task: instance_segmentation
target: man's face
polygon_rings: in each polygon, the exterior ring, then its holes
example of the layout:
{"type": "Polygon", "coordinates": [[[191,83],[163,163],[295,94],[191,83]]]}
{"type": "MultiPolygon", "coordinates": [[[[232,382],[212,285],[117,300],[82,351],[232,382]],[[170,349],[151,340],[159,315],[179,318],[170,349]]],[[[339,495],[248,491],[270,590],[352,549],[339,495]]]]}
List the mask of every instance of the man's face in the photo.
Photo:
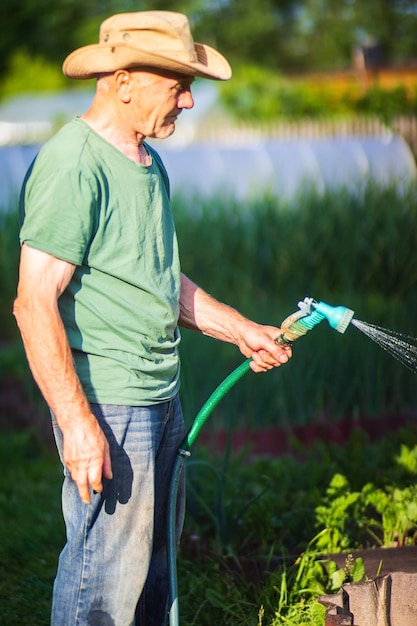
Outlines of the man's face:
{"type": "Polygon", "coordinates": [[[133,81],[131,117],[131,121],[136,133],[148,137],[163,139],[171,135],[175,130],[175,122],[182,109],[189,109],[193,107],[194,103],[191,93],[191,85],[193,81],[193,77],[168,72],[160,73],[139,70],[131,72],[133,81]]]}

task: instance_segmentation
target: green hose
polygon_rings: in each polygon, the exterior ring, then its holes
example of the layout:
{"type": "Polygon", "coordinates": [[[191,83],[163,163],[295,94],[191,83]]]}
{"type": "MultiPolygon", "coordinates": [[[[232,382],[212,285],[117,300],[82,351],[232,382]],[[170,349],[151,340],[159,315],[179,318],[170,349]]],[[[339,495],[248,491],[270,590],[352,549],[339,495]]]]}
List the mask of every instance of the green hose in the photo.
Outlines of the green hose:
{"type": "Polygon", "coordinates": [[[203,406],[197,415],[191,428],[183,443],[183,447],[187,450],[191,447],[198,435],[202,427],[213,410],[230,389],[236,384],[245,373],[249,371],[252,359],[247,359],[230,374],[227,377],[217,388],[212,394],[203,406]]]}
{"type": "Polygon", "coordinates": [[[178,489],[181,473],[184,463],[186,457],[190,456],[190,449],[201,429],[211,413],[220,401],[235,384],[242,378],[245,373],[249,371],[252,359],[247,359],[230,374],[215,390],[200,410],[195,419],[192,426],[183,441],[179,450],[174,464],[169,493],[167,519],[167,549],[168,565],[169,587],[169,622],[170,626],[179,626],[178,585],[177,579],[176,556],[177,547],[176,544],[176,506],[178,489]]]}

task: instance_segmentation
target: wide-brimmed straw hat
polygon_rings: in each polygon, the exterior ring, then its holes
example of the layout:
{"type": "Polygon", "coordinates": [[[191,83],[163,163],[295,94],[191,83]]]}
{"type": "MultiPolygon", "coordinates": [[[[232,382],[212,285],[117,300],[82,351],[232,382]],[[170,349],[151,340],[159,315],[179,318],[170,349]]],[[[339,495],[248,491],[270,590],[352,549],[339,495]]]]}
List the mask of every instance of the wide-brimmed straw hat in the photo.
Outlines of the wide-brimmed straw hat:
{"type": "Polygon", "coordinates": [[[228,80],[231,76],[231,69],[227,60],[217,51],[209,46],[194,42],[187,17],[179,13],[167,11],[145,11],[139,12],[117,14],[105,20],[100,26],[99,43],[85,46],[75,50],[64,60],[63,71],[66,76],[78,79],[92,78],[100,74],[113,72],[119,69],[128,69],[134,67],[143,67],[159,69],[216,80],[228,80]]]}

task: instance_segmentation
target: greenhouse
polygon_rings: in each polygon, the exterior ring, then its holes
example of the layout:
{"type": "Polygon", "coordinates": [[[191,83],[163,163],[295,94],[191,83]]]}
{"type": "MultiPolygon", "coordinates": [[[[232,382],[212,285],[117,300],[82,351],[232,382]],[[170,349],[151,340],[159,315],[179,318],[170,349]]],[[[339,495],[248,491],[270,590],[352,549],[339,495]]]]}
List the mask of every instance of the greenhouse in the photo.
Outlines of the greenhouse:
{"type": "MultiPolygon", "coordinates": [[[[381,137],[346,137],[315,139],[256,139],[249,142],[239,138],[222,142],[186,143],[176,141],[152,142],[162,157],[169,174],[172,192],[206,197],[225,194],[240,200],[268,193],[290,200],[306,187],[321,192],[343,187],[353,192],[361,182],[373,181],[380,186],[388,185],[405,186],[417,177],[417,170],[412,153],[405,141],[399,136],[389,135],[381,137]]],[[[36,145],[13,145],[0,148],[0,204],[5,205],[17,194],[26,171],[40,146],[36,145]]]]}

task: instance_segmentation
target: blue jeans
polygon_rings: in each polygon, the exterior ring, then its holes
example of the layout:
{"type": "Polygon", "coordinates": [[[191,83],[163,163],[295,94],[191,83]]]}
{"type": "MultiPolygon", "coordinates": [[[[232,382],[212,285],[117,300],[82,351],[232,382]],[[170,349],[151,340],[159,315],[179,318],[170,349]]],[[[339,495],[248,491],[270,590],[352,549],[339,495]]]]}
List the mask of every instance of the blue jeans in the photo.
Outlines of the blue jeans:
{"type": "MultiPolygon", "coordinates": [[[[185,434],[180,401],[176,398],[169,402],[147,407],[132,407],[92,404],[92,408],[110,444],[113,480],[105,480],[102,494],[93,494],[90,505],[83,504],[74,483],[65,467],[62,497],[62,505],[67,534],[67,542],[60,556],[57,574],[54,585],[51,626],[162,626],[166,622],[168,583],[166,544],[167,502],[172,469],[176,454],[185,434]]],[[[185,501],[183,480],[178,493],[177,527],[179,540],[183,522],[185,501]]],[[[62,435],[53,416],[53,424],[58,450],[62,460],[62,435]]]]}

